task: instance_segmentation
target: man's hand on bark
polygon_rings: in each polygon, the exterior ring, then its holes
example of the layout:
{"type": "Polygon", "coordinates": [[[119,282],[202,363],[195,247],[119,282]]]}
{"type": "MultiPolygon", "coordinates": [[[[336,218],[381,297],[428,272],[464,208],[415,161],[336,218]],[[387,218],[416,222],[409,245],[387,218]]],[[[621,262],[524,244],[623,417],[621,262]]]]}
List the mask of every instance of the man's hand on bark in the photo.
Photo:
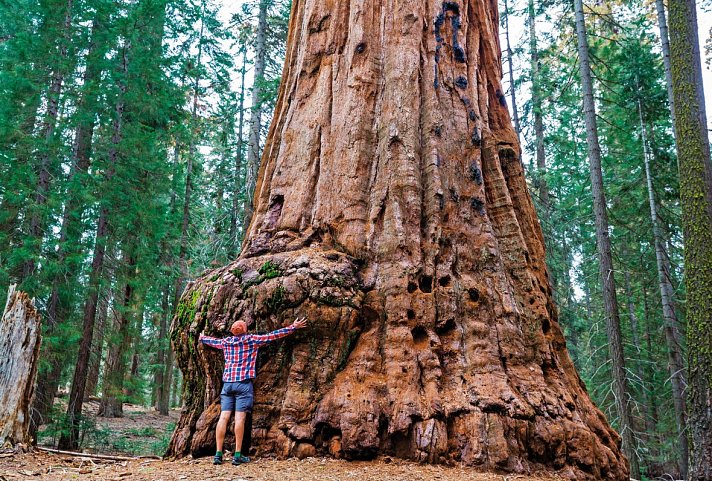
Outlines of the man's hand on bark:
{"type": "Polygon", "coordinates": [[[304,317],[300,318],[296,318],[292,325],[295,329],[301,329],[306,327],[307,325],[307,319],[304,317]]]}

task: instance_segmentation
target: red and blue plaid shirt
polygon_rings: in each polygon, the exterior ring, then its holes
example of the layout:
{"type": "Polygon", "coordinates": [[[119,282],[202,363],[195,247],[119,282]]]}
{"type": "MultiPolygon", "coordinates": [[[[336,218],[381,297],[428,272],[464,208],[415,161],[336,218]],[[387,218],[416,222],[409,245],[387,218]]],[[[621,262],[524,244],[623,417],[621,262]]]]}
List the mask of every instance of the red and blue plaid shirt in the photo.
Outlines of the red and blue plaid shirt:
{"type": "Polygon", "coordinates": [[[235,382],[255,378],[256,374],[256,363],[258,351],[260,347],[273,341],[287,336],[293,333],[297,329],[290,326],[263,335],[251,334],[244,334],[237,336],[233,336],[221,339],[202,335],[200,337],[200,341],[209,346],[222,350],[225,358],[225,365],[222,379],[225,382],[235,382]]]}

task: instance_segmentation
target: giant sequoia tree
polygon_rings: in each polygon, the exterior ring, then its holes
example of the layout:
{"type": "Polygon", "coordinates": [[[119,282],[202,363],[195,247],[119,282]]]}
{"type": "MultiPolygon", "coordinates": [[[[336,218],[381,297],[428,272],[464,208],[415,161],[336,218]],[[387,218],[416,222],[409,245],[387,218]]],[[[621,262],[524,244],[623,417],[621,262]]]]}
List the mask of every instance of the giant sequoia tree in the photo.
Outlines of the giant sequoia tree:
{"type": "Polygon", "coordinates": [[[575,479],[627,479],[628,466],[620,450],[620,439],[591,401],[568,356],[547,279],[542,236],[524,178],[519,149],[502,90],[496,2],[489,0],[410,0],[406,2],[294,0],[286,60],[277,108],[264,151],[255,196],[255,211],[238,260],[187,285],[172,325],[172,343],[185,378],[186,406],[168,451],[173,456],[206,454],[213,449],[213,431],[218,418],[222,363],[220,353],[198,347],[198,333],[221,334],[233,320],[245,316],[256,330],[275,328],[299,314],[310,318],[310,329],[264,351],[257,381],[252,441],[258,452],[300,456],[323,452],[355,459],[386,453],[427,462],[458,462],[483,468],[523,472],[538,468],[555,469],[575,479]]]}

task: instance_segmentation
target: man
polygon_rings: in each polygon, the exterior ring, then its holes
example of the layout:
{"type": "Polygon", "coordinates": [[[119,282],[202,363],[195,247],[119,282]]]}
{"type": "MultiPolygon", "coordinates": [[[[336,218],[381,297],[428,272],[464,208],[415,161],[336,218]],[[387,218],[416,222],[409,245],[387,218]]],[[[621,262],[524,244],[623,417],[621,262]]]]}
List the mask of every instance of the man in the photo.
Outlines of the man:
{"type": "Polygon", "coordinates": [[[225,362],[221,395],[221,413],[216,430],[216,444],[217,450],[212,464],[221,464],[223,444],[228,424],[233,411],[235,412],[234,432],[235,436],[235,449],[232,464],[237,465],[251,461],[248,457],[241,454],[241,450],[246,416],[252,410],[254,397],[252,381],[255,377],[257,353],[260,347],[273,341],[289,335],[302,328],[306,327],[306,318],[296,319],[292,325],[263,335],[248,334],[246,321],[237,321],[233,323],[230,329],[233,336],[221,339],[200,335],[200,342],[223,351],[225,362]]]}

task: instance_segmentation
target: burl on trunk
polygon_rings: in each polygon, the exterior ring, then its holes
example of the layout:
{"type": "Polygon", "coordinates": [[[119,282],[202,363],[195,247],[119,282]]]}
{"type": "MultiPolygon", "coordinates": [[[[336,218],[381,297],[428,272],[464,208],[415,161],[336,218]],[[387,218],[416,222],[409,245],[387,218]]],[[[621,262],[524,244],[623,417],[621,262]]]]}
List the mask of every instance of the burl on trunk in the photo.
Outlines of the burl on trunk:
{"type": "Polygon", "coordinates": [[[213,434],[218,415],[222,362],[220,353],[198,346],[198,333],[221,334],[235,320],[249,314],[256,320],[252,330],[274,329],[300,315],[311,320],[310,328],[265,350],[257,379],[252,441],[258,453],[305,456],[325,453],[348,458],[367,458],[383,453],[428,462],[459,462],[486,470],[525,472],[546,468],[576,479],[627,479],[627,463],[620,450],[620,439],[590,399],[568,355],[547,278],[542,235],[526,185],[519,150],[502,91],[497,6],[495,0],[409,0],[400,2],[363,0],[293,0],[286,60],[278,102],[264,152],[255,197],[256,209],[237,262],[205,274],[186,288],[172,325],[172,343],[185,378],[185,409],[168,451],[173,456],[208,454],[214,447],[213,434]]]}

